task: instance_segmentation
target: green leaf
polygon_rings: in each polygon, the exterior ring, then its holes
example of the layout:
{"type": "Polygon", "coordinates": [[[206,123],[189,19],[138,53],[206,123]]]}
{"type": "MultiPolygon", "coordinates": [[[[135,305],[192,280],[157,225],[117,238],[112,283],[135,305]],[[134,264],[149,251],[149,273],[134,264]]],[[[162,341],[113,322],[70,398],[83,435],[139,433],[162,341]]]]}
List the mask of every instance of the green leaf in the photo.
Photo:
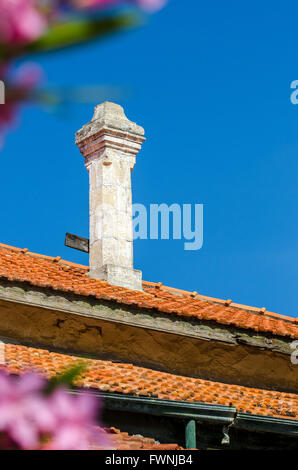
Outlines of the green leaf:
{"type": "Polygon", "coordinates": [[[69,388],[74,388],[74,380],[86,369],[87,365],[85,362],[77,362],[68,368],[63,372],[57,375],[50,379],[46,387],[45,391],[46,395],[52,393],[54,389],[60,386],[66,386],[69,388]]]}
{"type": "Polygon", "coordinates": [[[101,18],[78,20],[65,23],[57,24],[50,28],[44,36],[37,41],[31,44],[26,48],[26,52],[40,52],[53,51],[68,47],[85,43],[92,40],[97,39],[112,33],[131,27],[136,24],[137,21],[135,16],[129,15],[118,15],[109,17],[101,18]]]}
{"type": "Polygon", "coordinates": [[[41,53],[55,51],[73,46],[77,46],[93,40],[102,38],[110,34],[127,29],[140,24],[139,17],[131,14],[117,15],[101,17],[78,19],[62,23],[55,24],[47,30],[46,34],[36,41],[24,46],[8,46],[0,43],[0,59],[7,60],[33,53],[41,53]]]}

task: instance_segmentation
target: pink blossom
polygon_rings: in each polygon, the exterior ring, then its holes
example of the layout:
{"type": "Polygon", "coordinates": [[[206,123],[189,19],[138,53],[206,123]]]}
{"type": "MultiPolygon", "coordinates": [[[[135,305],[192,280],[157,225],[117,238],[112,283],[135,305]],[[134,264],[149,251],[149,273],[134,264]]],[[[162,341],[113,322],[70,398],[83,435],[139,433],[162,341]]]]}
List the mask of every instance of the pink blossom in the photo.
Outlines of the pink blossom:
{"type": "Polygon", "coordinates": [[[6,103],[6,104],[1,105],[0,120],[0,134],[1,136],[1,132],[4,128],[12,126],[15,120],[16,107],[15,104],[10,103],[6,103]]]}
{"type": "Polygon", "coordinates": [[[149,12],[153,12],[158,10],[162,8],[166,5],[167,1],[168,0],[135,0],[138,5],[145,10],[149,12]]]}
{"type": "Polygon", "coordinates": [[[51,397],[51,406],[52,412],[55,417],[56,424],[53,430],[53,438],[45,448],[51,450],[85,450],[89,449],[91,445],[102,445],[102,436],[99,429],[96,429],[96,422],[95,418],[98,413],[98,400],[88,392],[81,395],[72,395],[68,394],[62,389],[57,389],[51,397]]]}
{"type": "Polygon", "coordinates": [[[44,16],[38,12],[35,6],[35,0],[0,0],[0,38],[5,43],[24,43],[32,41],[38,38],[46,29],[46,22],[44,16]]]}
{"type": "Polygon", "coordinates": [[[0,374],[0,431],[5,432],[23,449],[33,449],[38,447],[39,439],[39,429],[38,422],[40,418],[44,421],[44,412],[42,400],[40,398],[41,391],[44,386],[44,380],[37,375],[33,374],[29,374],[19,377],[10,377],[2,372],[0,374]]]}
{"type": "Polygon", "coordinates": [[[46,381],[37,375],[29,373],[19,377],[8,376],[4,372],[0,372],[0,448],[38,449],[55,450],[85,450],[91,447],[102,448],[107,440],[98,426],[96,420],[99,409],[97,398],[83,391],[80,395],[69,394],[67,390],[60,387],[49,395],[44,393],[46,381]]]}
{"type": "Polygon", "coordinates": [[[10,101],[6,101],[6,103],[0,106],[0,150],[4,141],[4,136],[8,129],[13,128],[17,121],[17,116],[21,102],[27,99],[31,95],[33,88],[42,80],[42,70],[37,64],[26,62],[28,63],[23,64],[17,69],[12,77],[10,77],[10,72],[9,67],[0,65],[0,76],[4,81],[7,86],[7,91],[10,90],[10,101]]]}
{"type": "Polygon", "coordinates": [[[25,62],[17,69],[15,74],[14,81],[16,85],[21,87],[25,90],[29,91],[33,88],[40,83],[43,77],[43,71],[41,67],[37,64],[33,62],[25,62]]]}

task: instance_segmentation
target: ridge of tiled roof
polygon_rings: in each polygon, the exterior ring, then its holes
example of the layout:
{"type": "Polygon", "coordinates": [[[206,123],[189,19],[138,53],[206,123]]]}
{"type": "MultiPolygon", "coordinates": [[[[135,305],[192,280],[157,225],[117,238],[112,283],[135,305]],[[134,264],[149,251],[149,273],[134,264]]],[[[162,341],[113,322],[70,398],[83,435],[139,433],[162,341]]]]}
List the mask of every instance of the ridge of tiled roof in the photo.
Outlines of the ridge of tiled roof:
{"type": "Polygon", "coordinates": [[[150,397],[175,401],[193,402],[218,405],[234,406],[238,412],[249,414],[298,420],[298,394],[288,393],[229,384],[157,371],[127,363],[118,363],[105,360],[80,358],[76,356],[53,352],[44,349],[30,347],[18,344],[2,343],[2,356],[4,360],[0,367],[13,374],[21,374],[29,370],[34,370],[49,378],[65,369],[75,362],[85,362],[86,368],[76,382],[77,386],[110,393],[118,393],[124,395],[150,397]]]}
{"type": "Polygon", "coordinates": [[[160,283],[143,282],[143,292],[110,285],[107,282],[88,278],[88,267],[63,260],[59,257],[53,257],[32,253],[27,249],[23,249],[0,244],[0,277],[13,281],[28,282],[32,285],[51,288],[80,295],[93,296],[99,299],[114,301],[123,304],[149,309],[156,309],[165,314],[174,314],[180,317],[191,318],[216,322],[220,324],[233,326],[258,332],[268,333],[298,339],[298,319],[269,312],[264,308],[255,308],[234,303],[230,300],[222,300],[200,295],[196,292],[192,293],[164,286],[160,283]]]}

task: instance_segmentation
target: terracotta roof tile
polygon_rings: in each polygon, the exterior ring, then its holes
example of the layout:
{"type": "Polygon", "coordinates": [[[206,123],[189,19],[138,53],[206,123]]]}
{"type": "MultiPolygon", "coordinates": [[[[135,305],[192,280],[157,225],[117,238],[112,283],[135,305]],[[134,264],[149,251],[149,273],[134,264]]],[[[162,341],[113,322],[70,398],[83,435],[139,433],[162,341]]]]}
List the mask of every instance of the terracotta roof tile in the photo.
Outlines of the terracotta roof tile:
{"type": "Polygon", "coordinates": [[[78,357],[20,345],[10,344],[4,344],[4,363],[1,367],[12,373],[22,373],[27,370],[32,369],[46,376],[50,377],[63,370],[71,364],[80,360],[86,362],[86,369],[78,380],[76,385],[107,392],[179,401],[183,401],[235,406],[238,412],[277,417],[284,417],[298,419],[298,394],[273,391],[228,384],[183,376],[157,371],[124,363],[114,363],[110,361],[78,358],[78,357]]]}
{"type": "Polygon", "coordinates": [[[112,427],[110,428],[102,428],[101,431],[107,437],[108,447],[112,449],[119,450],[182,450],[184,449],[177,444],[163,444],[151,438],[144,437],[141,435],[130,435],[126,432],[122,432],[118,429],[112,427]]]}
{"type": "Polygon", "coordinates": [[[216,322],[221,324],[234,326],[259,332],[268,333],[298,339],[298,325],[296,319],[265,311],[259,308],[241,306],[225,300],[215,299],[197,294],[170,288],[150,282],[143,282],[144,293],[120,287],[111,286],[107,282],[91,279],[87,276],[89,268],[62,260],[58,257],[52,257],[40,255],[5,245],[0,244],[0,277],[13,281],[28,282],[32,285],[51,288],[86,296],[91,296],[104,300],[109,300],[128,305],[133,305],[148,309],[156,309],[163,313],[184,317],[216,322]]]}

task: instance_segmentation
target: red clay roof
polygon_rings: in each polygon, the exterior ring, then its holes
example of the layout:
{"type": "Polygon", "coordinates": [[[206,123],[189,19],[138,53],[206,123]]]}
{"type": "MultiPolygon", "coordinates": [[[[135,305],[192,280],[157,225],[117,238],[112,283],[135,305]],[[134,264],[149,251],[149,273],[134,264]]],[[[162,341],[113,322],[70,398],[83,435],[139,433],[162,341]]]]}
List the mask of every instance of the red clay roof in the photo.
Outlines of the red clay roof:
{"type": "Polygon", "coordinates": [[[74,362],[81,360],[86,362],[86,369],[77,381],[77,385],[99,390],[105,392],[110,392],[138,396],[151,397],[176,401],[196,402],[229,406],[233,406],[240,412],[258,415],[298,419],[298,395],[296,394],[265,390],[221,383],[195,378],[186,377],[153,370],[124,363],[114,363],[106,360],[84,359],[64,354],[52,352],[43,349],[11,344],[2,344],[3,348],[4,363],[1,367],[12,373],[19,374],[31,368],[49,377],[61,371],[74,362]]]}
{"type": "Polygon", "coordinates": [[[199,295],[195,292],[191,293],[170,288],[155,283],[143,282],[144,292],[133,291],[125,288],[112,286],[106,282],[87,278],[88,268],[84,266],[65,261],[59,257],[55,258],[31,253],[26,249],[21,249],[0,244],[0,277],[13,281],[28,282],[33,285],[43,287],[49,287],[54,289],[116,302],[148,309],[156,309],[165,314],[177,315],[186,318],[193,318],[208,321],[212,321],[225,325],[231,325],[236,327],[298,339],[298,319],[280,315],[261,309],[234,304],[230,301],[215,299],[199,295]]]}
{"type": "Polygon", "coordinates": [[[126,432],[123,432],[113,427],[104,430],[106,433],[111,447],[116,450],[178,450],[182,450],[184,449],[177,444],[164,444],[160,443],[154,439],[144,437],[140,435],[130,435],[126,432]]]}

